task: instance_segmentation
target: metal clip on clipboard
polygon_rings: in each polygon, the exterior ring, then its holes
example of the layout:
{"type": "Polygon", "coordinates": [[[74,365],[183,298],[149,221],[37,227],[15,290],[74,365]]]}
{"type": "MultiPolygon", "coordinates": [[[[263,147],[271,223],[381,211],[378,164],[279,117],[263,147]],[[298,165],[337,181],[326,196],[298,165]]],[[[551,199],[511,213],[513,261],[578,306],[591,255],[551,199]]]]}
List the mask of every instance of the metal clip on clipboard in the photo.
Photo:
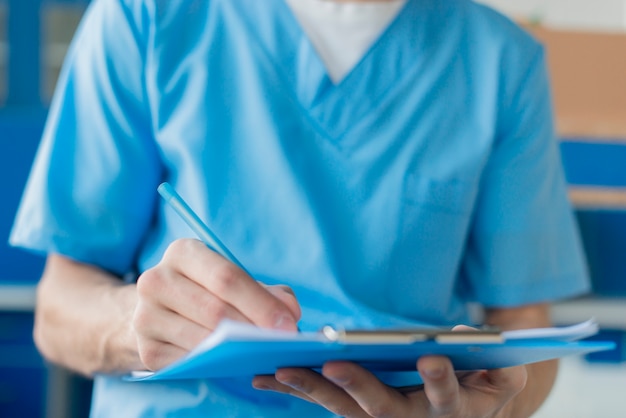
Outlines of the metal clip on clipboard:
{"type": "Polygon", "coordinates": [[[424,329],[393,329],[371,330],[350,330],[338,329],[331,326],[324,326],[321,332],[329,341],[351,344],[410,344],[418,342],[430,341],[434,341],[441,344],[496,344],[503,343],[505,339],[500,331],[496,330],[462,330],[454,331],[447,329],[426,328],[424,329]]]}

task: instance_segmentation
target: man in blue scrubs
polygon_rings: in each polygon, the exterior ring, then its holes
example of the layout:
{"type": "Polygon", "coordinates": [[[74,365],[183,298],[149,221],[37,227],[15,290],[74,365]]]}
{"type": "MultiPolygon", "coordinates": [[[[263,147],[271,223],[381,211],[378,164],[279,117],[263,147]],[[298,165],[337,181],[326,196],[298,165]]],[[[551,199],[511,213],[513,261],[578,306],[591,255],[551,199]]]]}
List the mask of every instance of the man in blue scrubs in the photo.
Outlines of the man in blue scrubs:
{"type": "Polygon", "coordinates": [[[95,378],[92,417],[326,417],[525,417],[531,415],[547,395],[556,373],[556,362],[456,376],[447,358],[425,357],[416,362],[425,389],[401,394],[358,366],[343,362],[328,363],[320,374],[304,369],[281,369],[275,376],[140,383],[125,381],[118,376],[139,369],[158,369],[181,357],[212,332],[223,317],[271,328],[314,330],[327,323],[348,327],[469,324],[468,303],[482,305],[486,322],[506,329],[549,326],[548,302],[588,291],[580,246],[569,207],[553,131],[551,108],[542,48],[514,24],[489,9],[465,0],[407,0],[335,2],[324,0],[95,0],[90,6],[69,53],[50,111],[43,139],[11,238],[13,243],[49,255],[38,291],[35,338],[42,353],[50,360],[95,378]],[[204,246],[155,193],[161,181],[169,181],[251,273],[251,277],[204,246]]]}

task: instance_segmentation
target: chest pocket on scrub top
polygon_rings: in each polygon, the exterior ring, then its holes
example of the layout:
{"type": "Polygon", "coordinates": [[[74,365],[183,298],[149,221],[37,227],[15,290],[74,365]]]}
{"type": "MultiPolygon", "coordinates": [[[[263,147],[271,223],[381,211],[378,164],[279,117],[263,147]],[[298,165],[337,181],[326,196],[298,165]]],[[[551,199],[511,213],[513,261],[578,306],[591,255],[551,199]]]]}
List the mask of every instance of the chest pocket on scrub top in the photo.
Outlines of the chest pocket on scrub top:
{"type": "Polygon", "coordinates": [[[456,178],[439,179],[416,174],[409,174],[405,180],[404,198],[400,238],[412,243],[411,248],[422,250],[418,253],[431,253],[438,249],[450,251],[455,247],[464,243],[476,195],[476,187],[474,183],[456,178]],[[424,247],[427,243],[429,247],[424,247]]]}
{"type": "Polygon", "coordinates": [[[409,174],[405,181],[405,203],[411,211],[411,207],[428,211],[442,212],[453,215],[468,216],[473,208],[473,201],[475,197],[476,187],[474,183],[455,178],[449,179],[436,179],[430,178],[416,174],[409,174]]]}
{"type": "Polygon", "coordinates": [[[434,301],[442,301],[450,297],[450,291],[457,276],[459,264],[464,248],[477,190],[475,183],[454,178],[439,179],[411,173],[405,180],[404,197],[399,234],[394,253],[392,272],[388,284],[389,296],[404,314],[420,314],[420,309],[425,308],[434,301]]]}

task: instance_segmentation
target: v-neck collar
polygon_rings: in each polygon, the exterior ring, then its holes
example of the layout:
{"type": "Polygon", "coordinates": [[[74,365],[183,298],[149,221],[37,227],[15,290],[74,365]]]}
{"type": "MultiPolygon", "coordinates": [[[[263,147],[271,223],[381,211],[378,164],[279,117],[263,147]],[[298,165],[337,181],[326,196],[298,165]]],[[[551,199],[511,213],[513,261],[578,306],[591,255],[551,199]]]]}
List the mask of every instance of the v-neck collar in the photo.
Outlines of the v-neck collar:
{"type": "Polygon", "coordinates": [[[314,0],[284,0],[298,21],[326,67],[326,71],[336,86],[358,62],[394,19],[404,6],[408,0],[393,0],[369,2],[314,0]]]}
{"type": "Polygon", "coordinates": [[[423,48],[427,21],[424,11],[433,0],[409,0],[349,73],[337,85],[332,82],[320,57],[288,5],[282,0],[273,0],[273,5],[267,4],[272,0],[239,2],[244,10],[248,26],[285,83],[289,85],[299,103],[320,128],[336,140],[353,124],[368,113],[373,111],[408,69],[420,60],[419,53],[423,48]]]}

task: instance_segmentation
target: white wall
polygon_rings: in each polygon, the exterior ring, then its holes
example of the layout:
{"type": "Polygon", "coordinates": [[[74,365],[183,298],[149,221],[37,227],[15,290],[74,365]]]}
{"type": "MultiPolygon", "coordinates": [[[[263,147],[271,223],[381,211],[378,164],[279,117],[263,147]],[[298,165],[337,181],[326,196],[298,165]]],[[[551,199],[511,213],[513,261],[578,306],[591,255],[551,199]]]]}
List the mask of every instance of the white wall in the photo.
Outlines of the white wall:
{"type": "Polygon", "coordinates": [[[550,26],[562,28],[587,29],[613,32],[615,31],[626,32],[626,0],[475,0],[482,3],[487,4],[513,17],[517,17],[540,22],[550,26]]]}
{"type": "Polygon", "coordinates": [[[625,396],[626,380],[626,363],[608,364],[589,363],[578,357],[562,359],[558,377],[552,393],[546,402],[532,418],[624,418],[626,414],[626,400],[625,396]]]}

